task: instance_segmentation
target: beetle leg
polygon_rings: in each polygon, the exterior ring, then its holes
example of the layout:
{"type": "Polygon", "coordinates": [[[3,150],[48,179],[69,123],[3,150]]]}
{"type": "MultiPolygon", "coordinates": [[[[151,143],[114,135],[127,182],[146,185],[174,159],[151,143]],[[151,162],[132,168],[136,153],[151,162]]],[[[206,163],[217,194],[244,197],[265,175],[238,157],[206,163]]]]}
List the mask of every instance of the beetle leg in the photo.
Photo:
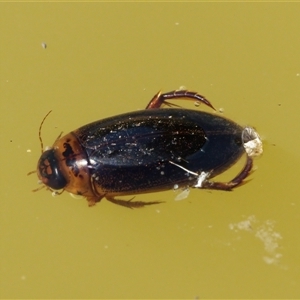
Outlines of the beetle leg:
{"type": "Polygon", "coordinates": [[[148,205],[159,204],[163,202],[161,201],[146,202],[140,201],[131,201],[135,198],[134,197],[128,200],[115,199],[114,197],[106,197],[107,200],[115,204],[117,204],[131,209],[136,208],[140,208],[148,205]]]}
{"type": "Polygon", "coordinates": [[[198,101],[214,109],[215,111],[215,109],[211,103],[203,96],[195,92],[193,92],[186,90],[175,90],[170,92],[164,93],[162,94],[160,90],[151,100],[146,107],[146,109],[159,108],[160,108],[163,103],[167,100],[181,99],[184,98],[189,100],[198,101]]]}
{"type": "Polygon", "coordinates": [[[98,198],[92,197],[88,197],[86,198],[88,202],[88,206],[91,206],[89,207],[96,205],[97,202],[100,202],[103,197],[98,198]]]}
{"type": "Polygon", "coordinates": [[[207,180],[204,180],[201,184],[201,188],[210,189],[222,190],[229,191],[238,186],[239,185],[243,184],[244,179],[248,176],[251,171],[253,165],[253,161],[251,157],[247,156],[247,160],[245,166],[239,174],[234,178],[230,181],[226,183],[220,182],[215,182],[207,180]]]}

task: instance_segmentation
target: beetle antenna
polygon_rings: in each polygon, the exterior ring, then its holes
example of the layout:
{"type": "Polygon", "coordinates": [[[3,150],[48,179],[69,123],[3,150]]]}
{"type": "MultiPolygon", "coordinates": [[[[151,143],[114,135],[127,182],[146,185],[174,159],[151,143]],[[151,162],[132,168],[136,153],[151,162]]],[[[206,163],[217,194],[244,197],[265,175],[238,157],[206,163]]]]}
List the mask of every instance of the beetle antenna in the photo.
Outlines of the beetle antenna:
{"type": "Polygon", "coordinates": [[[52,111],[53,110],[50,110],[43,119],[40,125],[39,130],[39,137],[41,148],[41,153],[43,153],[43,143],[42,139],[41,134],[42,127],[44,122],[48,116],[52,111]]]}
{"type": "Polygon", "coordinates": [[[26,174],[28,175],[26,176],[36,173],[36,170],[32,171],[26,174]]]}

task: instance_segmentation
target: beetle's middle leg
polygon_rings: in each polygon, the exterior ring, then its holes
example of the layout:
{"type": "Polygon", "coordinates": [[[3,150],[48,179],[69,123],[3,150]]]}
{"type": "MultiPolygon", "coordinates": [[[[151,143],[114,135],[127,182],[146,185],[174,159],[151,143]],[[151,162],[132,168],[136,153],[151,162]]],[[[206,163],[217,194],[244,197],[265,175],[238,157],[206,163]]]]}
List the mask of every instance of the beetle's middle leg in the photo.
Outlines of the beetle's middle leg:
{"type": "Polygon", "coordinates": [[[135,198],[134,197],[128,200],[115,199],[114,197],[106,197],[107,200],[115,204],[116,204],[129,208],[133,209],[134,208],[140,208],[149,205],[158,204],[163,203],[161,202],[163,201],[142,202],[144,201],[131,201],[135,198]]]}
{"type": "Polygon", "coordinates": [[[163,103],[167,100],[183,99],[184,98],[189,100],[198,101],[214,109],[215,111],[215,109],[209,101],[203,96],[195,92],[193,92],[186,90],[176,90],[169,92],[165,93],[161,93],[161,91],[158,92],[151,100],[146,107],[146,109],[156,108],[160,108],[163,103]]]}

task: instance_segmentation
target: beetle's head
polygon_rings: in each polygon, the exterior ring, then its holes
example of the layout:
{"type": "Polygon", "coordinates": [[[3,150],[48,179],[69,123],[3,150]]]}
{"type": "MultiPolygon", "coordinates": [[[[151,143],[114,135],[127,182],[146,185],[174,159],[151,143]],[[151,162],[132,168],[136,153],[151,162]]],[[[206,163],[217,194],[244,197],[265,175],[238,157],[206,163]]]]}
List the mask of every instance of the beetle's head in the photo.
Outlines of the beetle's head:
{"type": "Polygon", "coordinates": [[[51,189],[57,190],[64,189],[68,183],[68,182],[61,168],[61,162],[58,158],[56,154],[56,148],[52,148],[43,152],[38,162],[37,169],[37,174],[39,178],[45,186],[49,187],[51,189]]]}

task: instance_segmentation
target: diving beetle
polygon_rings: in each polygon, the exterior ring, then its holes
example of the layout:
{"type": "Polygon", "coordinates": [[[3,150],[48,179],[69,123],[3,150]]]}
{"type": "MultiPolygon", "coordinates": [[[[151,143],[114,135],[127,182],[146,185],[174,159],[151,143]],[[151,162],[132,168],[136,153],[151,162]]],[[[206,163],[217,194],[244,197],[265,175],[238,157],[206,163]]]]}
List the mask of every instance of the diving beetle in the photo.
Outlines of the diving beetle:
{"type": "MultiPolygon", "coordinates": [[[[200,111],[175,107],[166,100],[184,99],[197,101],[214,109],[211,103],[204,97],[197,93],[185,90],[176,90],[166,93],[158,92],[143,110],[123,114],[96,121],[81,127],[56,140],[53,146],[42,153],[37,165],[37,175],[46,188],[52,192],[60,190],[83,196],[87,199],[89,205],[93,206],[103,198],[120,205],[131,208],[160,203],[160,201],[147,202],[116,199],[117,196],[131,195],[173,189],[190,187],[206,189],[224,190],[228,191],[242,184],[251,171],[253,163],[252,157],[262,154],[262,143],[260,137],[252,127],[243,127],[230,120],[216,114],[200,111]],[[238,175],[228,182],[215,182],[210,179],[231,167],[245,153],[247,162],[238,175]],[[174,107],[161,108],[163,104],[174,107]]],[[[41,129],[47,115],[40,125],[39,135],[42,149],[41,129]]]]}

